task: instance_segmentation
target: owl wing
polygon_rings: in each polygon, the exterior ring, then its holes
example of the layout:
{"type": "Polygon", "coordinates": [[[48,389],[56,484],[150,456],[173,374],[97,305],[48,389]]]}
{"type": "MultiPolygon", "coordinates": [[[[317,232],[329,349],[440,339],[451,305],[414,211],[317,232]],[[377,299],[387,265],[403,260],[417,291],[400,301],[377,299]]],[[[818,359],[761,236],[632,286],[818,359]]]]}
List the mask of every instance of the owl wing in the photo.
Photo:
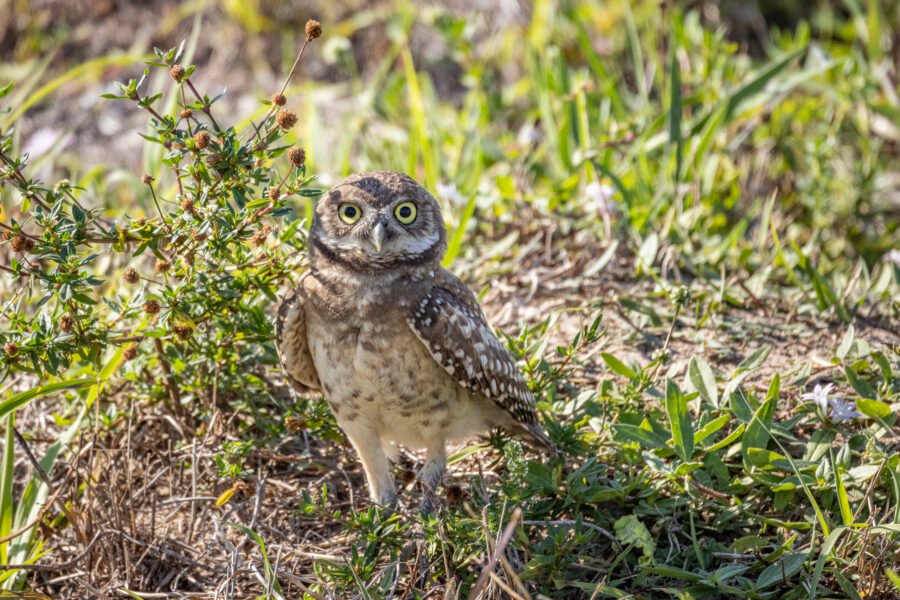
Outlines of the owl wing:
{"type": "Polygon", "coordinates": [[[306,293],[304,289],[304,276],[295,289],[288,293],[279,307],[276,320],[276,348],[283,369],[295,391],[301,394],[307,394],[320,391],[321,386],[309,347],[304,307],[306,303],[306,293]]]}
{"type": "Polygon", "coordinates": [[[429,351],[432,356],[463,388],[492,400],[512,415],[522,430],[513,432],[523,435],[530,441],[551,451],[555,448],[538,423],[534,397],[509,353],[492,331],[476,299],[467,286],[448,273],[442,280],[429,291],[410,314],[407,320],[414,333],[429,351]]]}

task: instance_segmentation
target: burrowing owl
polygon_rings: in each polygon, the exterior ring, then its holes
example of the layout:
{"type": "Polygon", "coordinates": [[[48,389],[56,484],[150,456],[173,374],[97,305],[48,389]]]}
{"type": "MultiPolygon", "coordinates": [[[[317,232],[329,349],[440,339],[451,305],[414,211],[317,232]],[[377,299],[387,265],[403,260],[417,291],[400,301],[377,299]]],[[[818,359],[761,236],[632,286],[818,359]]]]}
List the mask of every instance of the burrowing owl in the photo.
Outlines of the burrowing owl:
{"type": "Polygon", "coordinates": [[[397,498],[389,461],[395,457],[398,444],[427,450],[425,464],[419,475],[429,498],[441,481],[446,466],[446,442],[464,439],[497,426],[551,452],[554,446],[537,422],[534,399],[515,363],[490,328],[473,293],[459,279],[440,266],[446,247],[446,232],[436,200],[406,174],[373,172],[350,176],[319,200],[309,237],[310,269],[280,306],[276,326],[276,341],[282,366],[294,388],[300,393],[321,392],[362,460],[373,502],[392,507],[397,498]]]}

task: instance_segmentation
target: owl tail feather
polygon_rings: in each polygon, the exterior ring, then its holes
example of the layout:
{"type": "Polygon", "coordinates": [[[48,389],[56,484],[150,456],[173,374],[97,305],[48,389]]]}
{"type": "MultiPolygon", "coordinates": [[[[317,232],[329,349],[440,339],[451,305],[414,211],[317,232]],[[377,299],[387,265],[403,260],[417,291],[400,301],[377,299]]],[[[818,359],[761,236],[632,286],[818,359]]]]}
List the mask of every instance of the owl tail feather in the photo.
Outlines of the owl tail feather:
{"type": "Polygon", "coordinates": [[[552,457],[558,456],[558,451],[557,447],[538,424],[521,424],[514,433],[514,435],[534,448],[534,449],[548,453],[552,457]]]}

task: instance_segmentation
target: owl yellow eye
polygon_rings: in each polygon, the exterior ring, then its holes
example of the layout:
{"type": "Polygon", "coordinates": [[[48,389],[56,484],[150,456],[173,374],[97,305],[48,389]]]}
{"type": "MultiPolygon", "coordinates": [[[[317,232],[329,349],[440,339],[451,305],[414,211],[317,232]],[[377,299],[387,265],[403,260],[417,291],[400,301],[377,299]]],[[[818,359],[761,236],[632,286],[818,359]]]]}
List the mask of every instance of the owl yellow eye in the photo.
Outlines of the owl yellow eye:
{"type": "Polygon", "coordinates": [[[405,202],[398,205],[395,209],[395,216],[402,224],[409,224],[415,221],[417,214],[416,205],[411,202],[405,202]]]}
{"type": "Polygon", "coordinates": [[[338,211],[340,219],[348,224],[353,224],[361,217],[362,211],[357,205],[349,203],[344,203],[339,206],[338,211]]]}

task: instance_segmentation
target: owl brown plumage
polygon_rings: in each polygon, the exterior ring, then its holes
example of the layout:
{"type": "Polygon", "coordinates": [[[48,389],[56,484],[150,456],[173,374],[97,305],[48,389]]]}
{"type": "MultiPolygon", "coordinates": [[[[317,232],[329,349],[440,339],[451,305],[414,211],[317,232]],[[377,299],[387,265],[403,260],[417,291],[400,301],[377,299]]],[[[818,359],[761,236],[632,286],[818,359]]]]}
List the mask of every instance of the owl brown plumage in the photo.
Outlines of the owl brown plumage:
{"type": "Polygon", "coordinates": [[[533,397],[513,360],[490,328],[474,295],[461,281],[439,265],[446,248],[446,232],[436,200],[410,177],[398,173],[374,172],[351,176],[328,192],[318,203],[309,238],[311,268],[281,304],[276,324],[276,341],[282,365],[293,387],[301,394],[322,392],[361,459],[373,501],[390,506],[397,500],[389,460],[396,452],[396,443],[426,450],[426,463],[419,477],[432,493],[444,475],[447,441],[464,439],[498,426],[533,444],[552,451],[554,446],[538,424],[533,397]]]}

